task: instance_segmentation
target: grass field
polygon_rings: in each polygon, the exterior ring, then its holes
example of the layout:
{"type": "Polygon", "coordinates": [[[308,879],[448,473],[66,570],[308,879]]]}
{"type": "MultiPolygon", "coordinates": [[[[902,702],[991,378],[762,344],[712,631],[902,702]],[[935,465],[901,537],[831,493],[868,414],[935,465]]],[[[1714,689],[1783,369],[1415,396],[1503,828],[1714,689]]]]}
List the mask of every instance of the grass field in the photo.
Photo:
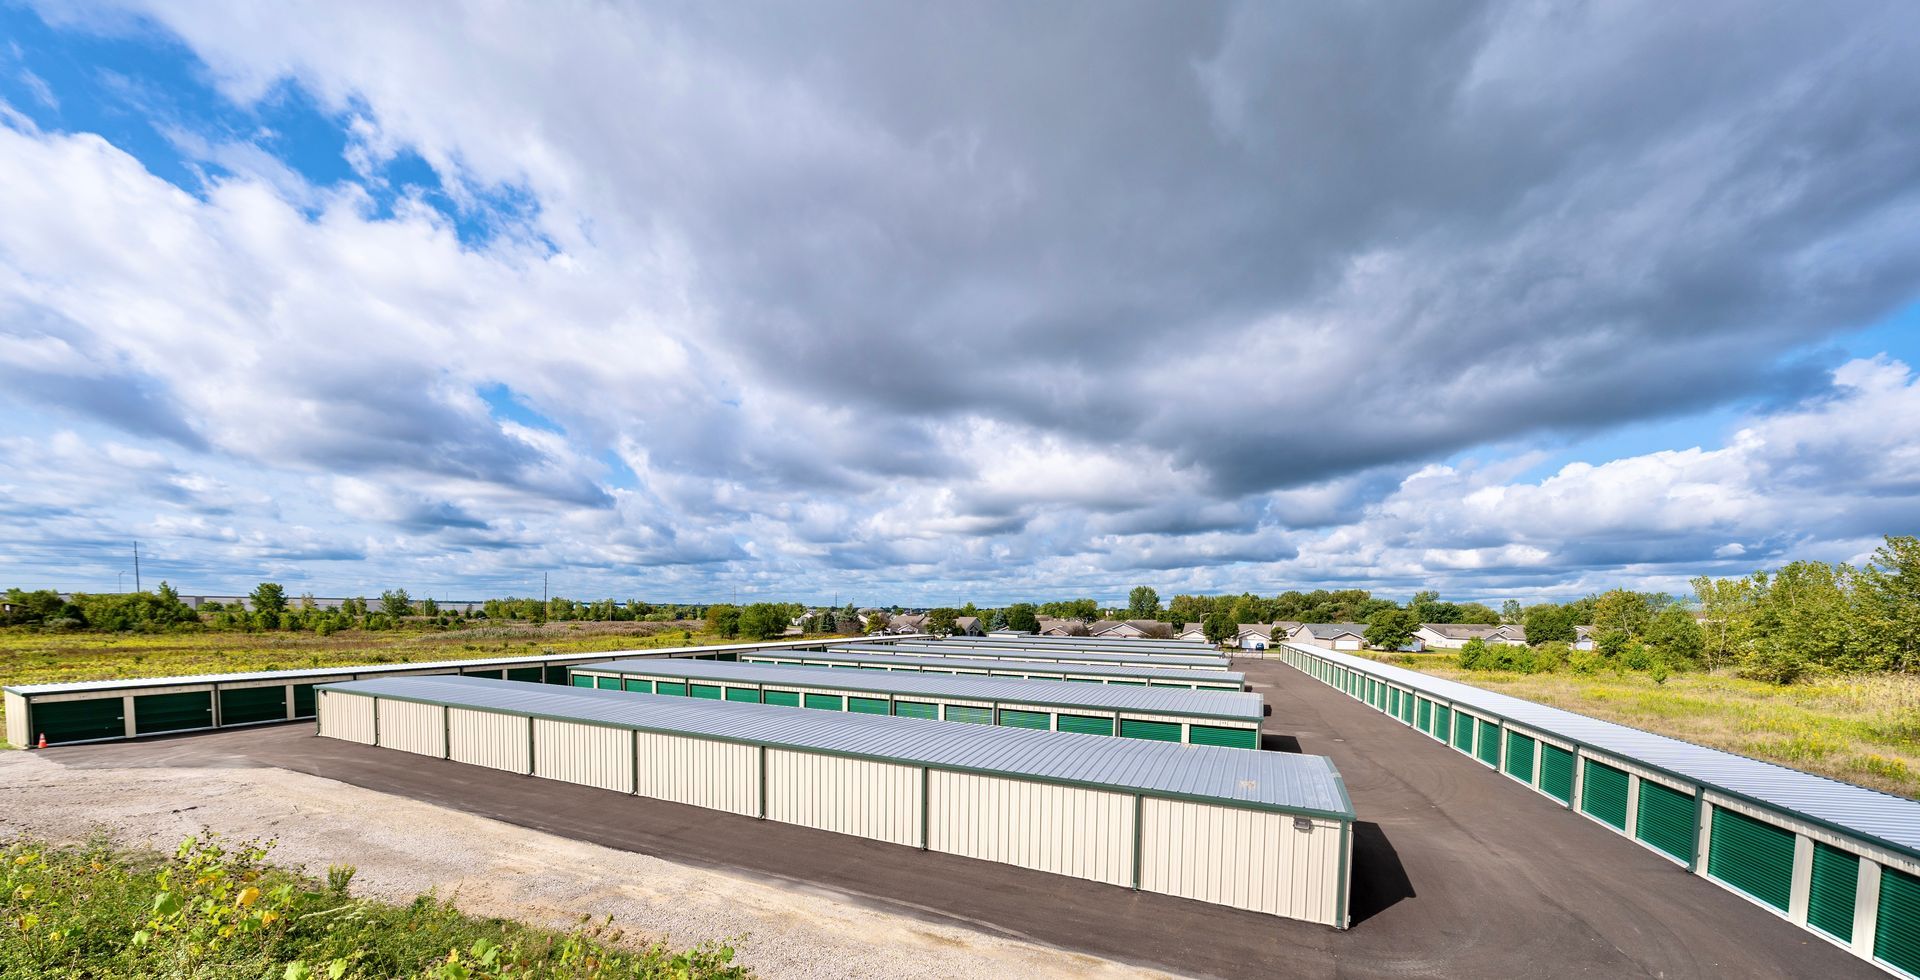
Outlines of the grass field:
{"type": "Polygon", "coordinates": [[[0,630],[0,686],[125,678],[519,656],[740,642],[703,632],[704,623],[566,622],[537,625],[527,623],[475,626],[452,630],[346,631],[323,637],[312,633],[201,631],[147,634],[131,633],[112,634],[11,629],[0,630]]]}
{"type": "Polygon", "coordinates": [[[1783,687],[1721,674],[1676,674],[1657,686],[1646,674],[1520,674],[1458,670],[1451,656],[1410,656],[1380,658],[1431,674],[1717,748],[1860,784],[1906,797],[1920,799],[1920,676],[1883,674],[1837,676],[1783,687]]]}

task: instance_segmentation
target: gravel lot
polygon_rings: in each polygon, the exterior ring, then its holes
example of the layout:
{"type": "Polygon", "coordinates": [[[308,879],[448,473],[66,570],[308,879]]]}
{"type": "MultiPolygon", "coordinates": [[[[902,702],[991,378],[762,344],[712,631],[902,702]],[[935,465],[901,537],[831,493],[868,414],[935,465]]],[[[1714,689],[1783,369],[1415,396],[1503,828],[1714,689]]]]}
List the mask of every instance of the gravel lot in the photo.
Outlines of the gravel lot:
{"type": "Polygon", "coordinates": [[[0,752],[0,785],[7,787],[7,805],[0,813],[0,836],[27,834],[58,840],[81,840],[99,829],[122,844],[168,849],[205,827],[235,838],[276,838],[275,861],[319,873],[331,862],[357,864],[356,894],[403,902],[428,890],[453,899],[464,911],[565,928],[583,916],[606,917],[633,936],[663,938],[678,946],[716,939],[734,944],[743,961],[765,977],[1165,977],[1105,960],[873,908],[846,894],[705,870],[572,840],[279,768],[77,768],[50,763],[32,752],[0,752]]]}

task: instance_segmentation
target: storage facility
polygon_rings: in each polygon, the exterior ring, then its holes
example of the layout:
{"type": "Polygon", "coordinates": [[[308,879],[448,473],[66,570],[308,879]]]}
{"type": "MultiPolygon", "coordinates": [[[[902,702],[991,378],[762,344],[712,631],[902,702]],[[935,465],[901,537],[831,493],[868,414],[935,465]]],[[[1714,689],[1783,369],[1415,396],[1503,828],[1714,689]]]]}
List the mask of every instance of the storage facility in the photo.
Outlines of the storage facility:
{"type": "Polygon", "coordinates": [[[1000,637],[996,636],[974,637],[955,636],[938,641],[944,643],[971,646],[1037,650],[1054,650],[1096,652],[1149,652],[1203,656],[1218,655],[1218,648],[1210,644],[1190,641],[1078,637],[1000,637]]]}
{"type": "Polygon", "coordinates": [[[455,677],[414,677],[331,684],[319,688],[318,729],[323,736],[637,795],[1346,928],[1353,815],[1341,776],[1326,758],[997,727],[933,724],[915,719],[455,677]]]}
{"type": "Polygon", "coordinates": [[[1234,671],[1196,671],[1184,669],[1161,669],[1100,664],[1070,664],[986,658],[923,658],[904,655],[869,654],[831,651],[822,653],[799,650],[759,651],[739,654],[738,661],[744,663],[780,664],[977,676],[997,676],[1107,683],[1113,685],[1237,691],[1246,689],[1244,673],[1234,671]]]}
{"type": "Polygon", "coordinates": [[[1004,658],[1029,661],[1086,664],[1108,664],[1162,669],[1225,670],[1231,666],[1230,659],[1221,655],[1193,656],[1153,654],[1102,653],[1005,650],[959,646],[940,641],[929,641],[879,645],[852,645],[836,643],[828,647],[829,652],[854,652],[885,655],[888,650],[916,657],[1004,658]]]}
{"type": "MultiPolygon", "coordinates": [[[[459,674],[566,685],[568,666],[604,660],[615,654],[603,651],[568,654],[133,679],[8,686],[4,690],[7,741],[16,746],[34,745],[42,734],[50,745],[117,740],[144,736],[313,718],[315,685],[370,677],[459,674]]],[[[821,641],[780,642],[650,649],[618,652],[629,657],[733,657],[744,651],[771,649],[820,649],[821,641]]]]}
{"type": "Polygon", "coordinates": [[[1920,803],[1832,779],[1643,731],[1360,657],[1289,643],[1277,648],[1285,662],[1489,768],[1532,788],[1573,813],[1584,816],[1825,940],[1895,973],[1920,977],[1920,803]]]}
{"type": "Polygon", "coordinates": [[[1250,749],[1259,748],[1263,701],[1257,694],[1075,683],[1067,681],[889,672],[881,670],[838,671],[819,667],[656,659],[594,663],[570,670],[574,686],[731,701],[1103,735],[1250,749]]]}

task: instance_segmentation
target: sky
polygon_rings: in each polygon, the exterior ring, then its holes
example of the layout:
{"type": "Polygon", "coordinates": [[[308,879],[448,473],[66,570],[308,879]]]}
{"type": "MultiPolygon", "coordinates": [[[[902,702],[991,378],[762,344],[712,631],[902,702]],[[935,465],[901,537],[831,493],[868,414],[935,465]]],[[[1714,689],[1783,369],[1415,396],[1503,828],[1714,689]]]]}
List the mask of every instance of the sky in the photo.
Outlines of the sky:
{"type": "Polygon", "coordinates": [[[1364,587],[1396,599],[1428,587],[1459,600],[1564,599],[1618,586],[1685,593],[1689,576],[1742,574],[1797,559],[1863,562],[1884,535],[1920,532],[1920,5],[1715,2],[648,4],[0,0],[0,584],[101,592],[130,586],[135,540],[144,583],[219,594],[275,579],[297,594],[539,595],[693,601],[764,598],[915,605],[1072,597],[1364,587]]]}

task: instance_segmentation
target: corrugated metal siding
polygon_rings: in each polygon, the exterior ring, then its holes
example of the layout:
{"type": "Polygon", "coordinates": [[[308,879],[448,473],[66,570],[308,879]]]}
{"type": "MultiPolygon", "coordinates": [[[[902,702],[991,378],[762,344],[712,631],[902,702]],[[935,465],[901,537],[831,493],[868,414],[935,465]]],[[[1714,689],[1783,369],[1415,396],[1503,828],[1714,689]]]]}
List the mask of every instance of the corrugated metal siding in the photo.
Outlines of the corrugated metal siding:
{"type": "Polygon", "coordinates": [[[1856,856],[1820,841],[1814,841],[1809,889],[1808,924],[1849,943],[1853,941],[1856,911],[1856,899],[1860,862],[1856,856]]]}
{"type": "Polygon", "coordinates": [[[18,748],[24,748],[31,743],[27,728],[27,705],[25,697],[7,691],[4,695],[5,712],[7,720],[6,738],[9,743],[18,748]]]}
{"type": "Polygon", "coordinates": [[[921,770],[915,767],[781,750],[766,751],[767,819],[909,846],[920,846],[921,770]]]}
{"type": "Polygon", "coordinates": [[[540,718],[534,720],[534,745],[535,775],[627,793],[633,793],[631,732],[620,729],[540,718]]]}
{"type": "Polygon", "coordinates": [[[638,733],[639,745],[639,778],[638,795],[756,817],[759,812],[758,749],[754,746],[642,732],[638,733]]]}
{"type": "Polygon", "coordinates": [[[331,691],[321,691],[317,707],[318,732],[323,736],[370,745],[374,742],[374,700],[368,697],[331,691]]]}
{"type": "Polygon", "coordinates": [[[1341,825],[1336,821],[1298,818],[1312,829],[1299,830],[1294,817],[1160,799],[1142,801],[1142,854],[1140,887],[1145,890],[1334,925],[1339,900],[1341,825]]]}
{"type": "Polygon", "coordinates": [[[449,746],[453,761],[524,774],[530,771],[531,736],[529,719],[496,713],[449,707],[448,722],[451,739],[449,746]]]}
{"type": "Polygon", "coordinates": [[[378,744],[387,748],[436,757],[445,757],[446,750],[444,709],[439,706],[384,699],[378,702],[378,744]]]}
{"type": "Polygon", "coordinates": [[[940,771],[929,773],[929,849],[1123,886],[1132,885],[1133,801],[1132,795],[940,771]]]}
{"type": "Polygon", "coordinates": [[[1884,868],[1881,876],[1874,957],[1920,977],[1920,878],[1892,868],[1884,868]]]}
{"type": "Polygon", "coordinates": [[[1791,896],[1795,843],[1795,834],[1734,811],[1715,806],[1711,820],[1711,844],[1708,854],[1709,873],[1712,877],[1781,911],[1788,910],[1791,896]]]}

